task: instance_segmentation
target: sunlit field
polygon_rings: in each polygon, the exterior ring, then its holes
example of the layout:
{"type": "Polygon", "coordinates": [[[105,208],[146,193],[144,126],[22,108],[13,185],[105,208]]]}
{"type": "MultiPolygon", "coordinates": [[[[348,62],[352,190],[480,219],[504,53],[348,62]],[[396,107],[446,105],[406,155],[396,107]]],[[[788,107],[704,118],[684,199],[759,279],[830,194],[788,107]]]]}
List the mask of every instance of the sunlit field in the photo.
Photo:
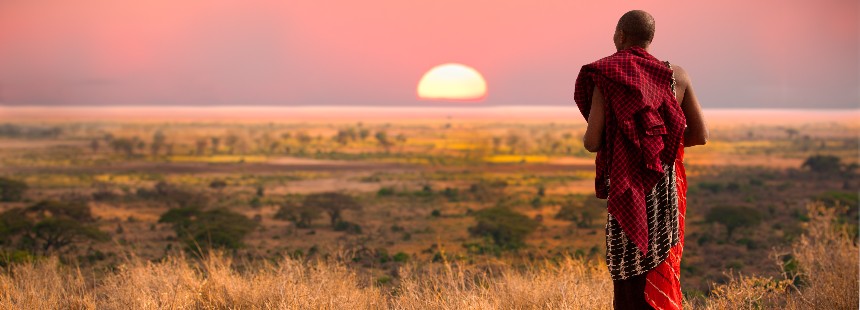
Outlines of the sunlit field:
{"type": "MultiPolygon", "coordinates": [[[[579,309],[610,309],[612,287],[604,262],[605,201],[594,197],[594,156],[581,145],[585,124],[576,108],[398,109],[369,108],[352,110],[264,108],[168,108],[29,108],[0,108],[0,267],[0,305],[4,308],[210,308],[579,309]]],[[[733,309],[741,308],[840,309],[858,307],[858,121],[858,111],[816,111],[718,110],[705,112],[711,128],[709,144],[685,149],[685,161],[689,183],[686,239],[681,278],[687,305],[694,308],[733,309]]]]}

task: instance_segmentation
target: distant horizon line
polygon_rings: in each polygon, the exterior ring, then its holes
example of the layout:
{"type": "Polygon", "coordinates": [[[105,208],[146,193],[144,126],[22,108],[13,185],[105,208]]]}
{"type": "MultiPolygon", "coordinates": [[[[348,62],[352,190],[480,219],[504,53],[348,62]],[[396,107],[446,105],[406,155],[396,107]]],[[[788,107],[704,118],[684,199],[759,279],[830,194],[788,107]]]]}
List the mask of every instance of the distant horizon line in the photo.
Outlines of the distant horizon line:
{"type": "MultiPolygon", "coordinates": [[[[461,121],[494,122],[547,122],[584,124],[585,120],[577,106],[528,106],[524,105],[486,106],[465,105],[459,106],[440,106],[436,105],[420,106],[340,106],[325,105],[321,106],[16,106],[12,107],[0,106],[0,121],[25,122],[76,121],[187,122],[338,122],[387,122],[416,121],[447,122],[452,120],[461,121]]],[[[727,108],[705,108],[703,112],[709,124],[730,124],[826,123],[837,122],[853,124],[860,124],[860,109],[818,109],[762,108],[733,109],[727,108]]]]}
{"type": "MultiPolygon", "coordinates": [[[[388,109],[405,108],[549,108],[578,109],[575,104],[567,105],[483,105],[471,103],[443,104],[434,104],[424,105],[407,105],[403,106],[391,105],[6,105],[0,104],[0,109],[54,108],[108,108],[112,109],[117,108],[187,108],[215,109],[222,108],[248,108],[253,109],[274,108],[278,109],[285,108],[384,108],[388,109]]],[[[704,110],[761,110],[765,111],[774,110],[821,111],[841,111],[860,110],[860,106],[851,108],[841,107],[823,107],[811,108],[789,107],[703,107],[704,110]]]]}

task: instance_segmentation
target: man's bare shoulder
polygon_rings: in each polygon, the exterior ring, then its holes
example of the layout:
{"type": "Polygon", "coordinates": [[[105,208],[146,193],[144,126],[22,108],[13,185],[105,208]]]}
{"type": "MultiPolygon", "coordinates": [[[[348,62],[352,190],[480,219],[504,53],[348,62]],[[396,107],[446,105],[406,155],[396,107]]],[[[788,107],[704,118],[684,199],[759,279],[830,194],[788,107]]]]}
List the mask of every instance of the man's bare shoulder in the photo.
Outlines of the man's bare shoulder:
{"type": "Polygon", "coordinates": [[[679,65],[675,64],[671,64],[671,67],[674,72],[674,75],[677,83],[682,86],[686,87],[686,86],[691,84],[690,78],[689,75],[685,69],[679,65]]]}

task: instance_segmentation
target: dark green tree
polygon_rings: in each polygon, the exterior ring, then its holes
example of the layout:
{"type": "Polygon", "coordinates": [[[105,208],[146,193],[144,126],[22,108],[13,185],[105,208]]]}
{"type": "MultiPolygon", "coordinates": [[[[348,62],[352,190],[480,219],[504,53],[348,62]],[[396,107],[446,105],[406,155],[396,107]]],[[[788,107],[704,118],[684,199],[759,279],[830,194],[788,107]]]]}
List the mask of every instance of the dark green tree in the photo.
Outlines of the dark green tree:
{"type": "Polygon", "coordinates": [[[227,185],[226,181],[218,179],[217,179],[210,182],[209,187],[213,189],[218,191],[222,191],[227,185]]]}
{"type": "Polygon", "coordinates": [[[486,236],[491,237],[494,243],[498,246],[504,249],[515,249],[524,246],[526,237],[530,234],[535,231],[539,224],[531,218],[505,207],[493,207],[474,212],[476,225],[468,228],[469,233],[474,236],[486,236]]]}
{"type": "Polygon", "coordinates": [[[354,198],[348,195],[336,192],[325,192],[321,193],[315,193],[307,195],[302,203],[303,208],[317,208],[322,210],[328,214],[330,218],[330,222],[333,228],[342,218],[342,213],[347,210],[359,210],[363,207],[356,202],[354,198]]]}
{"type": "Polygon", "coordinates": [[[135,143],[132,139],[126,138],[115,138],[109,142],[112,149],[113,148],[114,152],[118,153],[122,152],[126,154],[127,158],[133,156],[135,151],[135,143]]]}
{"type": "Polygon", "coordinates": [[[162,148],[166,145],[166,135],[160,129],[153,134],[153,139],[151,143],[150,144],[151,151],[153,156],[157,156],[162,148]]]}
{"type": "Polygon", "coordinates": [[[321,217],[321,209],[314,207],[305,207],[296,203],[288,202],[280,206],[274,217],[276,219],[294,222],[297,228],[307,228],[311,226],[313,220],[321,217]]]}
{"type": "Polygon", "coordinates": [[[576,204],[572,201],[569,200],[562,203],[559,210],[553,218],[563,220],[575,222],[580,219],[581,207],[576,204]]]}
{"type": "Polygon", "coordinates": [[[360,130],[359,128],[359,136],[361,140],[365,140],[370,134],[370,130],[365,128],[361,128],[360,130]]]}
{"type": "Polygon", "coordinates": [[[755,226],[761,223],[762,219],[761,213],[757,210],[749,207],[739,206],[718,206],[710,209],[706,214],[705,221],[711,223],[718,223],[724,225],[727,230],[727,239],[730,239],[734,231],[738,228],[755,226]]]}
{"type": "Polygon", "coordinates": [[[390,147],[394,144],[393,143],[385,131],[377,131],[374,136],[380,145],[388,152],[390,147]]]}
{"type": "Polygon", "coordinates": [[[0,201],[9,202],[20,201],[28,188],[28,186],[25,182],[12,179],[4,178],[0,177],[0,201]]]}
{"type": "Polygon", "coordinates": [[[835,156],[829,155],[815,155],[807,158],[804,162],[801,167],[804,168],[809,168],[811,171],[819,173],[836,173],[840,172],[841,168],[841,162],[840,158],[835,156]]]}
{"type": "Polygon", "coordinates": [[[93,153],[97,153],[100,147],[100,144],[98,139],[92,139],[90,143],[90,147],[93,153]]]}
{"type": "Polygon", "coordinates": [[[175,186],[175,185],[162,181],[156,183],[152,190],[144,188],[139,188],[137,191],[137,196],[141,198],[155,200],[176,207],[202,207],[208,205],[209,201],[209,197],[205,195],[175,186]]]}
{"type": "Polygon", "coordinates": [[[184,242],[189,250],[196,249],[203,251],[213,248],[239,249],[243,246],[243,238],[257,227],[258,223],[241,214],[229,210],[225,208],[218,208],[207,210],[197,207],[185,207],[181,208],[171,208],[159,218],[159,223],[171,223],[178,238],[184,242]]]}
{"type": "Polygon", "coordinates": [[[85,202],[45,200],[25,208],[13,208],[0,214],[0,238],[5,246],[13,246],[19,249],[27,250],[35,254],[40,253],[46,255],[53,252],[61,252],[74,243],[79,241],[88,240],[103,241],[108,239],[107,233],[99,231],[96,219],[92,215],[89,207],[85,202]]]}

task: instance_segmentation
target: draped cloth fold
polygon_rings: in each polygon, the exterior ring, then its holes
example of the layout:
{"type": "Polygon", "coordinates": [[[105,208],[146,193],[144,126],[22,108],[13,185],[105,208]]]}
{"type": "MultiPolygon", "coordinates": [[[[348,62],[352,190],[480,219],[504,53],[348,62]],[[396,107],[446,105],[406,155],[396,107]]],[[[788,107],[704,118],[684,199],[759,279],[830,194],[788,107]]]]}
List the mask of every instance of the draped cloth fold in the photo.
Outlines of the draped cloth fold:
{"type": "MultiPolygon", "coordinates": [[[[614,296],[613,302],[615,309],[682,309],[683,298],[680,286],[680,263],[683,251],[684,241],[687,184],[685,170],[683,164],[683,145],[679,149],[679,155],[674,168],[674,177],[676,181],[673,185],[677,190],[677,201],[678,219],[677,226],[679,239],[677,244],[668,249],[667,255],[654,266],[643,274],[630,275],[620,280],[616,280],[617,274],[613,274],[614,296]]],[[[635,249],[628,249],[628,252],[636,253],[635,249]]],[[[617,268],[610,267],[611,271],[617,271],[617,268]]],[[[613,259],[607,259],[609,265],[613,259]]]]}
{"type": "Polygon", "coordinates": [[[677,183],[678,200],[678,220],[679,242],[669,250],[667,258],[653,269],[646,273],[646,281],[644,293],[646,301],[655,309],[682,309],[682,300],[683,298],[680,286],[680,265],[684,243],[687,183],[685,169],[683,163],[684,150],[681,144],[678,151],[678,156],[675,163],[675,171],[677,183]]]}

